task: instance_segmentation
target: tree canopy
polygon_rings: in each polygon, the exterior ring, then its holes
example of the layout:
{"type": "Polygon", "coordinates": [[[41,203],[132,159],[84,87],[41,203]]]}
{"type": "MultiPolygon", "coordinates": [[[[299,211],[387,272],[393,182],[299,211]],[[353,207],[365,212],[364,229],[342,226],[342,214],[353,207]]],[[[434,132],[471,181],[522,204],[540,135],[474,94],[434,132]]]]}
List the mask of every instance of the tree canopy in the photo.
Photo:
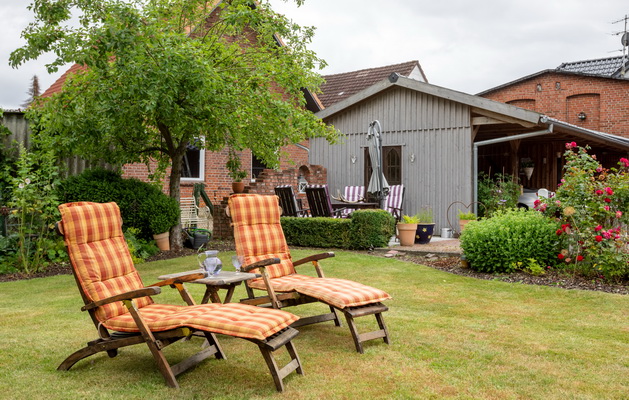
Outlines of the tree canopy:
{"type": "Polygon", "coordinates": [[[70,62],[84,66],[66,80],[63,90],[28,111],[39,137],[64,155],[73,154],[89,160],[100,159],[117,165],[158,160],[160,173],[172,164],[169,186],[171,196],[178,199],[182,160],[188,145],[199,137],[207,150],[216,151],[228,147],[235,150],[250,149],[269,166],[277,165],[280,147],[312,137],[323,137],[333,141],[338,133],[304,108],[303,87],[316,92],[322,80],[314,70],[325,63],[306,47],[312,37],[314,28],[301,27],[272,11],[268,1],[238,0],[34,0],[29,7],[36,19],[22,32],[27,44],[11,53],[10,63],[14,67],[52,51],[57,58],[47,66],[49,73],[70,62]]]}

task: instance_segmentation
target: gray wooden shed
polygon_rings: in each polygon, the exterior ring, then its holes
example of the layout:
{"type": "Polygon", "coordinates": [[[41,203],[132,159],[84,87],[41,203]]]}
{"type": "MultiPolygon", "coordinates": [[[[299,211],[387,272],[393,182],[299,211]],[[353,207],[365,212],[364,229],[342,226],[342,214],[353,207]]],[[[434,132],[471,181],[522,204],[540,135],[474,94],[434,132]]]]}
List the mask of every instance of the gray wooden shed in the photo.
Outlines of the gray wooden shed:
{"type": "MultiPolygon", "coordinates": [[[[550,156],[543,161],[549,166],[540,172],[540,181],[548,176],[556,184],[557,170],[561,170],[561,161],[554,158],[556,148],[560,151],[566,140],[587,139],[590,144],[599,145],[608,150],[626,154],[629,150],[629,140],[576,127],[560,121],[550,119],[538,113],[513,106],[392,74],[388,79],[383,80],[364,90],[317,113],[327,123],[335,126],[344,136],[340,144],[331,145],[322,139],[311,139],[310,162],[327,168],[328,183],[331,193],[342,191],[345,185],[364,185],[366,181],[367,145],[366,135],[370,121],[379,120],[383,131],[383,146],[400,148],[401,183],[406,187],[404,214],[415,214],[426,204],[434,210],[437,233],[441,227],[448,227],[446,212],[450,204],[459,201],[467,205],[475,200],[475,172],[484,170],[499,161],[506,173],[517,173],[519,159],[541,143],[550,156]]],[[[450,220],[456,224],[457,207],[450,209],[450,220]]],[[[546,154],[534,154],[541,159],[546,154]]]]}

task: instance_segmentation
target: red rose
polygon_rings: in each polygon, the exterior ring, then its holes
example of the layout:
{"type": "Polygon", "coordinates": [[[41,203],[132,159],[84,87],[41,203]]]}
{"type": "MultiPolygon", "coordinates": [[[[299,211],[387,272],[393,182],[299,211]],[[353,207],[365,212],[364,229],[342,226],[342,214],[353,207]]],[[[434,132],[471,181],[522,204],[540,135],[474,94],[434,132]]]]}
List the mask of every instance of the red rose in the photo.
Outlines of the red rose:
{"type": "Polygon", "coordinates": [[[606,189],[605,190],[608,195],[613,195],[613,191],[610,187],[606,187],[606,189]]]}
{"type": "Polygon", "coordinates": [[[611,199],[610,198],[606,198],[603,200],[607,203],[611,203],[611,199]]]}
{"type": "Polygon", "coordinates": [[[597,195],[601,195],[603,194],[603,190],[599,189],[597,191],[596,189],[596,193],[597,195]]]}
{"type": "Polygon", "coordinates": [[[602,228],[602,226],[600,225],[597,226],[593,229],[597,232],[601,230],[602,228]]]}
{"type": "Polygon", "coordinates": [[[577,261],[581,261],[585,258],[581,255],[578,255],[576,258],[577,261]]]}
{"type": "Polygon", "coordinates": [[[562,229],[558,229],[556,232],[556,233],[559,237],[562,233],[563,232],[562,229]]]}
{"type": "Polygon", "coordinates": [[[598,234],[595,238],[595,239],[597,242],[601,242],[603,239],[603,237],[599,235],[598,234]]]}
{"type": "Polygon", "coordinates": [[[558,259],[563,260],[565,256],[564,255],[560,253],[560,254],[557,255],[558,259]]]}

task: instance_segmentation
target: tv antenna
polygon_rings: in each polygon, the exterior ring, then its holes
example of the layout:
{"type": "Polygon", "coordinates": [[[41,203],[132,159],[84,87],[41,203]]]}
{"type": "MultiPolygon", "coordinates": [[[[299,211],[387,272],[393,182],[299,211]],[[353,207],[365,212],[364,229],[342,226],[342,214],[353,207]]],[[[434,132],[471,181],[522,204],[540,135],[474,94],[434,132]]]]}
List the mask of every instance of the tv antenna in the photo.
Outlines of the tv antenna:
{"type": "Polygon", "coordinates": [[[629,34],[627,30],[627,27],[629,19],[629,15],[626,14],[622,19],[612,22],[614,24],[624,22],[624,31],[615,32],[614,35],[621,35],[622,53],[621,77],[623,78],[625,77],[628,52],[627,50],[629,46],[629,34]]]}

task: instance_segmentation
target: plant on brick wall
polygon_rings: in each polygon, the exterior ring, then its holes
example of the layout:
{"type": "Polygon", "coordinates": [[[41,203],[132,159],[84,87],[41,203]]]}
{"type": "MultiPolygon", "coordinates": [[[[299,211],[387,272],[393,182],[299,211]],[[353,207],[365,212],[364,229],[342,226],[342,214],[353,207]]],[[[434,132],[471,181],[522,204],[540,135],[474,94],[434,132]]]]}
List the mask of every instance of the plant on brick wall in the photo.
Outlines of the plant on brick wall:
{"type": "MultiPolygon", "coordinates": [[[[170,166],[169,194],[179,200],[182,161],[189,144],[201,137],[205,149],[216,151],[229,147],[239,150],[250,149],[269,166],[277,166],[280,147],[312,137],[324,137],[333,141],[338,133],[306,109],[303,88],[316,90],[323,80],[313,70],[326,64],[307,47],[313,35],[313,28],[302,28],[282,15],[273,12],[268,1],[235,0],[220,2],[201,0],[158,0],[147,2],[119,0],[69,1],[37,0],[29,7],[34,13],[33,22],[22,32],[27,44],[11,53],[10,62],[14,68],[51,50],[57,57],[48,65],[49,73],[70,62],[86,66],[66,79],[62,91],[30,108],[28,115],[39,141],[63,155],[76,155],[89,160],[104,160],[115,165],[136,162],[156,161],[158,166],[153,177],[162,177],[170,166]],[[76,15],[80,15],[80,25],[66,23],[76,15]],[[279,36],[288,47],[279,47],[279,36]]],[[[181,235],[179,227],[170,235],[173,247],[181,246],[181,235]]]]}

